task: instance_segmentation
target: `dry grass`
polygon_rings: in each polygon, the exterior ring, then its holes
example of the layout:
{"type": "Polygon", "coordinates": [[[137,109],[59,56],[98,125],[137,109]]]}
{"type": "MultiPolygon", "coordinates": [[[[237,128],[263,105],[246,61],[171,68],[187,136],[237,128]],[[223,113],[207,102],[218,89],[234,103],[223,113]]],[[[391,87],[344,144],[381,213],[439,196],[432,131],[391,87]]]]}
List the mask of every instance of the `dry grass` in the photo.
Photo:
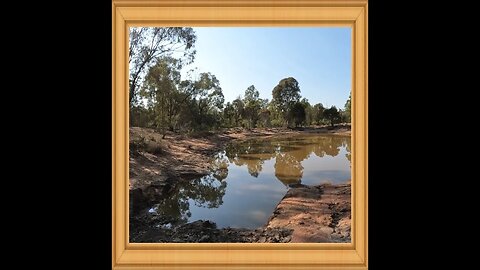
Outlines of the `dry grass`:
{"type": "Polygon", "coordinates": [[[160,155],[165,153],[165,144],[162,140],[162,135],[158,133],[151,129],[137,128],[130,128],[130,151],[135,152],[147,152],[156,155],[160,155]]]}

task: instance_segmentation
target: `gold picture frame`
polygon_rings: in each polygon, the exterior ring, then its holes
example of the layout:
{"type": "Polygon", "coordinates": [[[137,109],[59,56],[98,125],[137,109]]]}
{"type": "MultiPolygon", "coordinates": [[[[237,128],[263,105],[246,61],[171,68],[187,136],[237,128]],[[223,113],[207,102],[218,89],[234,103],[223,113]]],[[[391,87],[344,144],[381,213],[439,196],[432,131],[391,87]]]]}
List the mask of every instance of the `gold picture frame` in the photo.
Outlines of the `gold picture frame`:
{"type": "Polygon", "coordinates": [[[368,2],[364,0],[298,0],[257,1],[183,0],[112,0],[112,269],[368,269],[368,107],[367,22],[368,2]],[[129,199],[128,186],[129,164],[128,149],[129,145],[128,82],[128,28],[132,26],[221,26],[346,26],[352,28],[352,196],[352,243],[264,243],[260,244],[224,243],[171,243],[165,244],[143,243],[129,243],[129,199]]]}

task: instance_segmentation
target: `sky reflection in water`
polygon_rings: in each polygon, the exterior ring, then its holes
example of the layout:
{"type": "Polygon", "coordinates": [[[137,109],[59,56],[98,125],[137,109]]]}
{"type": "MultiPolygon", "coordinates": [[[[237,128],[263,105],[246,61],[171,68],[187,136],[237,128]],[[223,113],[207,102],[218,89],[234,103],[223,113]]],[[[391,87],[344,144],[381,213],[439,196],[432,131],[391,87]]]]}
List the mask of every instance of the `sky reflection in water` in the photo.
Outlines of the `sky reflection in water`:
{"type": "Polygon", "coordinates": [[[161,203],[155,207],[159,214],[166,215],[172,215],[172,220],[187,222],[203,219],[215,222],[218,227],[255,228],[263,226],[267,221],[278,203],[285,194],[291,184],[301,183],[308,185],[315,185],[327,182],[337,184],[349,181],[351,177],[351,169],[350,165],[351,149],[350,137],[326,135],[303,135],[299,136],[278,138],[263,138],[255,140],[249,140],[227,146],[225,150],[217,155],[217,159],[213,163],[213,172],[209,175],[197,180],[187,187],[179,187],[173,190],[178,194],[173,194],[163,202],[169,204],[172,211],[165,211],[169,207],[161,203]]]}

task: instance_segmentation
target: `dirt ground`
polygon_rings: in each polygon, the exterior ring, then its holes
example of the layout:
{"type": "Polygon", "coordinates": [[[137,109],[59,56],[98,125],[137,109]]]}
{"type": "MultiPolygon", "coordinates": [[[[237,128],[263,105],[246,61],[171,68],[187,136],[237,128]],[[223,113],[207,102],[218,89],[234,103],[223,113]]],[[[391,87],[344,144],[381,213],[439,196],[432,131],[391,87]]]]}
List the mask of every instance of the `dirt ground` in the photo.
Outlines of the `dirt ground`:
{"type": "Polygon", "coordinates": [[[294,188],[290,189],[277,206],[266,227],[269,228],[281,228],[292,229],[291,242],[350,242],[351,220],[351,183],[340,185],[323,184],[316,186],[310,186],[300,185],[294,188]]]}
{"type": "Polygon", "coordinates": [[[149,205],[147,190],[154,188],[155,192],[160,192],[176,181],[188,181],[209,174],[213,156],[229,142],[251,138],[310,133],[319,133],[343,135],[351,135],[350,125],[340,125],[332,129],[325,127],[299,129],[267,128],[249,130],[238,128],[230,129],[215,133],[208,132],[188,136],[168,132],[165,137],[151,129],[134,127],[130,128],[130,152],[129,165],[130,187],[130,242],[350,242],[350,185],[335,186],[325,185],[311,187],[302,185],[290,189],[278,205],[265,228],[255,230],[241,229],[217,229],[214,223],[207,221],[197,221],[174,228],[152,228],[148,225],[151,221],[145,221],[145,216],[138,215],[149,205]]]}

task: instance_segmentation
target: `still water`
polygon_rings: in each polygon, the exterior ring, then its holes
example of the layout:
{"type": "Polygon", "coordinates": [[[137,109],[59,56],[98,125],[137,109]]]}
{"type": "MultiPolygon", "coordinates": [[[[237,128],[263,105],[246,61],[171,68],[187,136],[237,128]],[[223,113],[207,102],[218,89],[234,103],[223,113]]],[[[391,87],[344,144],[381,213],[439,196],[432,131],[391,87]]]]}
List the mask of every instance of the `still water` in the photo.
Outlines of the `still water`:
{"type": "Polygon", "coordinates": [[[209,220],[215,222],[219,228],[227,227],[240,228],[257,228],[265,225],[276,206],[288,190],[290,185],[299,183],[307,185],[315,185],[323,183],[331,183],[336,184],[348,182],[351,178],[351,144],[349,136],[322,135],[298,135],[286,137],[252,139],[228,145],[223,152],[218,153],[213,161],[212,174],[178,186],[169,192],[169,196],[151,208],[150,213],[167,217],[169,222],[163,226],[200,220],[209,220]]]}

